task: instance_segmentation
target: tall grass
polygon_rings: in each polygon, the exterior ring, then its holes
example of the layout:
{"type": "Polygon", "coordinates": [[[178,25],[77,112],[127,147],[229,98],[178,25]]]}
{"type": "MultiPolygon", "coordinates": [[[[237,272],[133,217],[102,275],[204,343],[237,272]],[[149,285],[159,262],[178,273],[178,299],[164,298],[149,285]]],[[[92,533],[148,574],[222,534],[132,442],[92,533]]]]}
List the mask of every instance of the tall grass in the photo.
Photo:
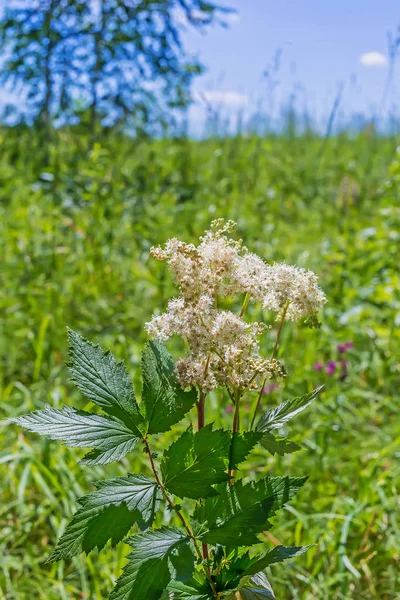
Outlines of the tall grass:
{"type": "MultiPolygon", "coordinates": [[[[310,473],[310,482],[265,539],[267,543],[318,543],[313,551],[272,574],[278,598],[302,600],[394,600],[399,597],[400,527],[398,514],[400,437],[397,424],[399,369],[398,365],[400,296],[398,267],[400,166],[396,152],[397,138],[378,136],[369,128],[352,137],[344,133],[324,139],[310,130],[300,135],[235,136],[194,141],[188,139],[134,140],[112,132],[92,145],[79,130],[60,130],[49,142],[35,129],[14,128],[0,130],[0,233],[1,237],[0,340],[1,378],[0,437],[0,599],[103,599],[120,571],[127,549],[122,543],[117,553],[93,554],[64,564],[46,565],[45,560],[76,505],[76,499],[92,488],[90,481],[122,472],[118,465],[88,469],[75,464],[79,453],[22,433],[6,419],[47,404],[78,403],[83,409],[86,401],[72,389],[66,368],[66,324],[123,357],[135,378],[144,336],[143,325],[175,292],[164,266],[149,258],[149,247],[173,236],[195,239],[216,216],[237,220],[239,237],[268,260],[283,260],[316,270],[329,300],[318,335],[300,327],[284,332],[281,350],[291,377],[264,401],[273,404],[325,382],[326,388],[311,420],[305,413],[290,432],[293,439],[306,438],[305,450],[292,456],[271,460],[260,450],[256,475],[288,468],[292,475],[310,473]],[[347,340],[355,345],[346,355],[349,373],[344,380],[313,369],[315,364],[338,359],[336,345],[347,340]]],[[[136,469],[136,455],[124,460],[123,471],[136,469]]]]}

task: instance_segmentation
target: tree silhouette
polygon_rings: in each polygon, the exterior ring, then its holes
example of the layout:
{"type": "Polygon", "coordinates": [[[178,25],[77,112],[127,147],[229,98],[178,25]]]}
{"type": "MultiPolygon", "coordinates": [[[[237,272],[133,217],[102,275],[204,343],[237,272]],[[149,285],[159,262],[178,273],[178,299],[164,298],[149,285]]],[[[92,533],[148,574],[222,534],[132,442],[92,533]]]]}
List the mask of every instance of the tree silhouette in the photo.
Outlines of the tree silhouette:
{"type": "Polygon", "coordinates": [[[182,30],[186,27],[204,29],[215,21],[220,21],[228,9],[199,0],[66,0],[10,0],[0,19],[0,49],[3,58],[0,68],[0,79],[11,89],[25,98],[25,107],[32,119],[42,121],[49,127],[57,117],[63,122],[89,122],[93,132],[100,125],[129,124],[136,130],[162,122],[165,115],[187,105],[190,99],[189,93],[192,79],[203,70],[198,61],[187,60],[182,39],[182,30]]]}

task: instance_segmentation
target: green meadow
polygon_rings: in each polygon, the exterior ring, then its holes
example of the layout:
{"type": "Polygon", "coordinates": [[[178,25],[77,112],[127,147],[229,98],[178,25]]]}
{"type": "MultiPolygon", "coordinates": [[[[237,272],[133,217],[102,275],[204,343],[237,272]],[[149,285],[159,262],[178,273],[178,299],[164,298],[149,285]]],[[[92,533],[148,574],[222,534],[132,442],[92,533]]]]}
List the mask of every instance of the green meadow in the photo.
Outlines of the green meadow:
{"type": "MultiPolygon", "coordinates": [[[[140,447],[120,463],[99,468],[78,465],[82,452],[28,433],[10,423],[8,419],[49,404],[58,408],[64,403],[84,409],[87,401],[74,389],[67,370],[66,329],[67,325],[124,359],[140,393],[138,367],[146,336],[143,325],[177,293],[166,267],[149,256],[149,249],[172,236],[194,242],[215,217],[236,220],[238,238],[268,261],[283,261],[316,271],[327,297],[320,330],[285,324],[278,356],[287,368],[288,378],[263,398],[263,406],[271,406],[324,384],[324,393],[286,429],[293,441],[302,441],[302,450],[286,457],[271,456],[261,449],[254,452],[252,477],[272,474],[309,475],[309,480],[292,503],[275,519],[273,529],[263,536],[266,545],[316,544],[307,554],[270,570],[270,578],[278,599],[285,600],[393,600],[400,596],[400,431],[399,427],[400,339],[400,157],[397,138],[378,136],[371,127],[354,136],[343,133],[324,139],[310,132],[301,135],[237,136],[196,141],[185,138],[155,140],[133,139],[109,131],[93,144],[78,130],[59,130],[49,138],[33,128],[0,129],[0,356],[1,362],[0,441],[0,600],[106,599],[130,549],[126,545],[55,564],[44,563],[77,504],[76,499],[93,489],[92,481],[136,471],[140,447]],[[348,342],[347,351],[339,352],[337,346],[348,342]]],[[[214,394],[207,403],[217,422],[230,422],[226,399],[214,394]]],[[[269,351],[276,325],[270,321],[271,331],[264,350],[269,351]]],[[[180,346],[173,341],[167,347],[178,358],[180,346]]],[[[259,321],[267,317],[255,308],[259,321]]]]}

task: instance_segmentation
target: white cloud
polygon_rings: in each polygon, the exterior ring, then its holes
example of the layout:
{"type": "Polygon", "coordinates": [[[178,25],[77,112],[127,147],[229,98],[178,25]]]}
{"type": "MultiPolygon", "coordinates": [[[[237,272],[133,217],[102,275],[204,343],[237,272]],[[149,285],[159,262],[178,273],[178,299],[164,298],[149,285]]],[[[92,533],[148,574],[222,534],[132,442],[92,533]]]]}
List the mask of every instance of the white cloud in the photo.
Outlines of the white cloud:
{"type": "Polygon", "coordinates": [[[245,107],[248,103],[248,96],[234,91],[223,91],[215,90],[213,91],[207,91],[195,92],[193,95],[194,100],[202,102],[208,104],[215,104],[224,105],[232,107],[245,107]]]}
{"type": "Polygon", "coordinates": [[[363,66],[368,67],[385,67],[387,64],[387,57],[382,53],[375,51],[365,53],[360,56],[360,61],[363,66]]]}

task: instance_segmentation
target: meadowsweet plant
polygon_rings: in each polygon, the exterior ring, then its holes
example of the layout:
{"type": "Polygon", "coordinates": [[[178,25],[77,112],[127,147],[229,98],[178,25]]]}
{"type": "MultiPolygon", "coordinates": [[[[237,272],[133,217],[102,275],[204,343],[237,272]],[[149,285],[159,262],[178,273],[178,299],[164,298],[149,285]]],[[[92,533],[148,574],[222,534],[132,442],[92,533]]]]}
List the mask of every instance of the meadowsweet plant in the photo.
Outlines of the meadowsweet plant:
{"type": "Polygon", "coordinates": [[[136,398],[130,378],[124,365],[73,331],[69,331],[70,371],[79,390],[104,413],[83,412],[66,405],[62,409],[47,408],[17,418],[16,422],[30,430],[75,447],[91,448],[80,462],[89,466],[120,460],[134,450],[143,449],[143,471],[96,483],[96,490],[79,500],[79,506],[48,560],[54,561],[103,548],[109,540],[113,546],[123,540],[133,548],[110,596],[110,600],[207,599],[257,600],[275,597],[264,571],[267,566],[304,553],[309,547],[279,546],[266,550],[259,536],[271,527],[271,518],[298,492],[307,477],[264,477],[260,479],[242,477],[240,469],[258,443],[272,454],[284,454],[298,450],[299,446],[276,432],[318,396],[319,388],[266,411],[261,405],[265,386],[286,375],[283,364],[276,358],[282,328],[287,321],[307,321],[311,327],[318,325],[317,311],[326,300],[313,273],[283,264],[269,264],[230,237],[234,224],[217,220],[196,246],[172,239],[162,248],[152,248],[152,255],[157,259],[167,261],[180,294],[170,301],[164,313],[154,317],[146,326],[150,339],[143,352],[141,373],[143,382],[140,403],[136,398]],[[217,429],[207,408],[207,397],[216,389],[223,390],[231,407],[232,421],[229,429],[217,429]],[[277,318],[276,332],[267,356],[260,352],[272,335],[263,323],[246,320],[248,303],[256,303],[277,318]],[[162,343],[176,335],[185,341],[186,352],[175,364],[162,343]],[[177,438],[158,456],[153,450],[153,438],[172,429],[177,438]],[[253,413],[242,415],[243,400],[253,393],[253,413]],[[241,310],[236,313],[222,308],[227,303],[232,307],[232,298],[240,299],[241,310]],[[162,523],[163,515],[169,515],[167,526],[162,523]]]}

